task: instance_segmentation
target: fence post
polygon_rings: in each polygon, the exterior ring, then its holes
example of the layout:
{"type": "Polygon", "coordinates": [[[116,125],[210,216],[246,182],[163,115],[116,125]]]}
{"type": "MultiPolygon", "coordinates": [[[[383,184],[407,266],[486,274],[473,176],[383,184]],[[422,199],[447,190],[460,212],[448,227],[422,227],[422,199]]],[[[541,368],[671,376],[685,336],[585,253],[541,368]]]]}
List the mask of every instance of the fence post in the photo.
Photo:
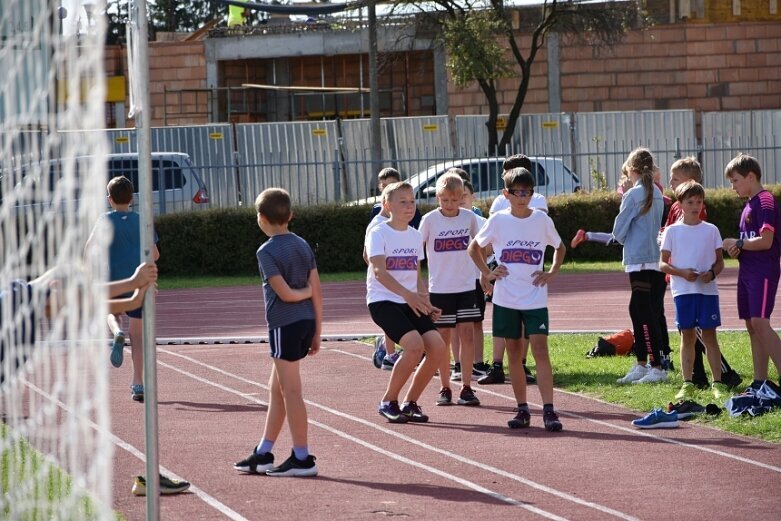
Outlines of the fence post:
{"type": "Polygon", "coordinates": [[[335,189],[335,195],[339,198],[340,202],[345,200],[344,194],[342,192],[342,185],[340,176],[339,159],[338,160],[339,153],[339,149],[336,149],[336,153],[332,165],[333,176],[335,189]]]}

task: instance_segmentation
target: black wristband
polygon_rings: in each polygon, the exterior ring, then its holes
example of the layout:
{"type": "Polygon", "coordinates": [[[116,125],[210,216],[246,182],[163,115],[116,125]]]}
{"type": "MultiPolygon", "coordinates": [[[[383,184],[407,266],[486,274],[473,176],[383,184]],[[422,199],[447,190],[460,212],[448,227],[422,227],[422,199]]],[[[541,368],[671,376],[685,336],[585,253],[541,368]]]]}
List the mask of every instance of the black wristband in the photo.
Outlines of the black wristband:
{"type": "Polygon", "coordinates": [[[711,269],[709,270],[712,275],[712,280],[716,278],[716,275],[713,269],[711,269]]]}

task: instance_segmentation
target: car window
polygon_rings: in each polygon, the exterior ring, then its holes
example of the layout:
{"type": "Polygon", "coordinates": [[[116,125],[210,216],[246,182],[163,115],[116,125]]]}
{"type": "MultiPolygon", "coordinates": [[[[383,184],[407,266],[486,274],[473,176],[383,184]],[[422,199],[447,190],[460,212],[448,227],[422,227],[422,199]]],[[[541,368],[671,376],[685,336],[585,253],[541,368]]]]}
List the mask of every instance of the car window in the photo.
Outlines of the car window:
{"type": "Polygon", "coordinates": [[[163,175],[165,179],[165,185],[166,190],[173,189],[181,189],[186,183],[182,170],[178,163],[170,160],[163,160],[162,163],[163,171],[163,175]]]}
{"type": "Polygon", "coordinates": [[[109,162],[109,179],[120,176],[124,176],[129,179],[136,191],[138,191],[138,162],[136,159],[122,158],[112,158],[109,162]]]}
{"type": "Polygon", "coordinates": [[[533,174],[535,177],[535,186],[538,187],[544,186],[548,184],[548,177],[546,173],[545,168],[539,163],[535,161],[532,165],[534,170],[533,174]]]}

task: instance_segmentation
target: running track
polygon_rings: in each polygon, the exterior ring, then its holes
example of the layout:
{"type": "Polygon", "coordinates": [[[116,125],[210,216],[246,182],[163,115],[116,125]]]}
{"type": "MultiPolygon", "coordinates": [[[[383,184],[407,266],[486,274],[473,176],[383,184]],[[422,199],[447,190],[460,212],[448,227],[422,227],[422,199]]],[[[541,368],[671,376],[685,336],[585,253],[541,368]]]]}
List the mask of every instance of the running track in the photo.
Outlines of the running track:
{"type": "MultiPolygon", "coordinates": [[[[480,408],[432,407],[438,388],[433,382],[419,402],[431,416],[431,424],[389,425],[376,414],[376,405],[389,375],[370,366],[371,349],[357,341],[325,342],[321,353],[302,364],[310,423],[310,448],[317,457],[321,475],[313,480],[241,475],[232,470],[232,463],[248,454],[260,437],[268,396],[266,383],[270,370],[267,344],[179,344],[158,346],[160,461],[165,471],[193,482],[192,493],[160,498],[162,520],[234,519],[319,520],[368,520],[395,517],[432,520],[517,519],[715,519],[726,518],[777,519],[781,506],[781,447],[689,424],[673,430],[637,432],[627,422],[637,415],[625,409],[564,392],[555,394],[565,431],[552,434],[541,429],[540,400],[535,387],[531,386],[532,428],[513,432],[506,427],[514,402],[509,384],[476,389],[483,404],[480,408]]],[[[157,301],[158,338],[265,337],[260,288],[162,291],[157,301]]],[[[628,285],[625,274],[559,276],[550,289],[552,328],[605,331],[626,327],[628,285]]],[[[131,520],[144,520],[146,500],[130,495],[131,475],[143,472],[143,410],[128,397],[129,363],[111,373],[113,430],[115,437],[114,508],[131,520]]],[[[325,334],[336,336],[375,331],[365,310],[363,285],[359,283],[325,284],[325,334]]],[[[725,327],[741,327],[733,312],[735,272],[719,276],[725,327]]],[[[274,449],[279,460],[289,455],[290,441],[286,428],[274,449]]]]}

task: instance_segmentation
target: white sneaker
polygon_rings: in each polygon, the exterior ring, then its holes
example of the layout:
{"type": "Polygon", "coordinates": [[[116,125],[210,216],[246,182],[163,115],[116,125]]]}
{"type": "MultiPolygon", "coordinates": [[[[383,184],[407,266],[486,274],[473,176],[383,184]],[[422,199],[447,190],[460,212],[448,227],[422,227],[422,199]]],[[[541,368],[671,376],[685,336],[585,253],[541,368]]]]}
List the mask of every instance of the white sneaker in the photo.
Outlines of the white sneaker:
{"type": "Polygon", "coordinates": [[[638,380],[633,382],[635,384],[641,384],[661,382],[667,380],[667,372],[657,367],[653,367],[647,371],[647,374],[638,380]]]}
{"type": "Polygon", "coordinates": [[[616,380],[616,383],[621,384],[625,384],[635,382],[641,379],[646,376],[649,370],[647,366],[643,365],[635,364],[629,372],[623,377],[616,380]]]}

